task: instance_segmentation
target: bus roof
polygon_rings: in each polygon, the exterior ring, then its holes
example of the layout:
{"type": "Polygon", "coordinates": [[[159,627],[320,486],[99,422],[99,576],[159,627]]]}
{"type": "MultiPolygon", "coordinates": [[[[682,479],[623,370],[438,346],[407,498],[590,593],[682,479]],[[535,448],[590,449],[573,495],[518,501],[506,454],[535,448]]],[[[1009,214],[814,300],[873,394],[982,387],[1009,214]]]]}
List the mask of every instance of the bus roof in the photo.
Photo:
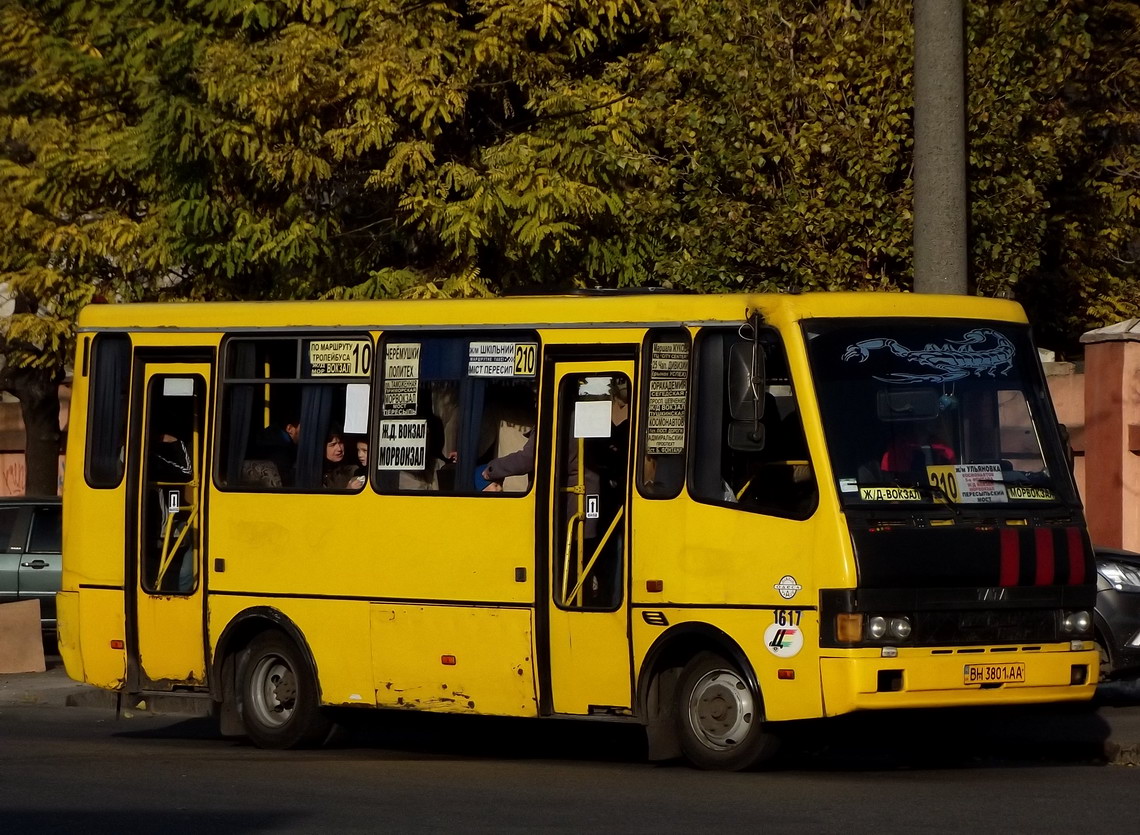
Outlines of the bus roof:
{"type": "Polygon", "coordinates": [[[519,296],[485,299],[450,300],[191,302],[88,305],[79,315],[79,331],[126,330],[176,330],[215,331],[294,327],[371,329],[380,330],[407,327],[448,327],[476,325],[534,327],[577,325],[624,326],[741,322],[755,309],[774,324],[812,318],[879,317],[915,317],[960,318],[1026,322],[1024,311],[1016,302],[967,296],[874,292],[839,292],[794,294],[748,294],[616,293],[612,294],[519,296]]]}

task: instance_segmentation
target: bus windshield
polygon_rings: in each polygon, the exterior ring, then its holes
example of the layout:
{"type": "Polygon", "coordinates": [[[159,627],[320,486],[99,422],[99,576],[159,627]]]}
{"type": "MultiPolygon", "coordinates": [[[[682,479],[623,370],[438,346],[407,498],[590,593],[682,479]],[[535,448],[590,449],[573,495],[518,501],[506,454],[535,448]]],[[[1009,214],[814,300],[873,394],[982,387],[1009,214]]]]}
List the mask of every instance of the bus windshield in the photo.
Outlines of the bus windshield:
{"type": "Polygon", "coordinates": [[[953,320],[880,319],[858,322],[816,319],[804,326],[839,495],[847,507],[887,502],[941,503],[957,505],[1043,505],[1074,500],[1056,429],[1051,426],[1042,377],[1027,326],[1006,323],[953,320]]]}

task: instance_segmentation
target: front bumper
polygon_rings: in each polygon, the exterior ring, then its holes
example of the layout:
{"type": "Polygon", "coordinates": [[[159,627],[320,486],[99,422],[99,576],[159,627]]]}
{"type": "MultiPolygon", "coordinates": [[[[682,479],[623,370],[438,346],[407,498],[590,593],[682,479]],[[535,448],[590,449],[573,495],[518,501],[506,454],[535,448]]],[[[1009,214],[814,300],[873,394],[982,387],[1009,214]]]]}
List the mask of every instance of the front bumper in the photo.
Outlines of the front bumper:
{"type": "Polygon", "coordinates": [[[897,657],[882,657],[878,650],[853,650],[847,657],[823,657],[820,662],[825,715],[834,716],[859,710],[919,707],[942,707],[1037,703],[1088,700],[1094,694],[1099,665],[1099,656],[1092,641],[1084,641],[1080,650],[1072,650],[1069,644],[1042,645],[1038,648],[997,647],[983,651],[976,648],[900,648],[897,657]],[[1016,662],[1025,664],[1025,682],[994,685],[964,685],[964,668],[970,664],[1007,664],[1016,662]],[[1071,683],[1082,678],[1084,683],[1071,683]]]}

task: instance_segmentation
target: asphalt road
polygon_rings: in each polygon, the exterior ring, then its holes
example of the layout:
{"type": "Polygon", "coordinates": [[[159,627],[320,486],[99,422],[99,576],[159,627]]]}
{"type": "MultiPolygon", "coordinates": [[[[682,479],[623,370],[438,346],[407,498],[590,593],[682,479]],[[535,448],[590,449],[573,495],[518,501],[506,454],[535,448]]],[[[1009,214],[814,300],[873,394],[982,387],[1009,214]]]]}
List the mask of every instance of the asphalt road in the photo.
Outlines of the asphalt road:
{"type": "Polygon", "coordinates": [[[222,739],[211,720],[140,714],[118,719],[107,706],[107,694],[69,681],[53,656],[47,673],[0,676],[0,833],[149,832],[504,831],[547,829],[608,832],[717,831],[726,828],[783,832],[885,833],[898,831],[1063,833],[1132,831],[1140,776],[1140,683],[1101,685],[1095,705],[873,713],[787,727],[785,751],[773,768],[749,774],[702,773],[678,764],[647,764],[641,729],[627,725],[363,712],[348,715],[347,729],[329,749],[277,753],[256,749],[243,740],[222,739]],[[101,707],[64,707],[68,700],[101,707]]]}
{"type": "Polygon", "coordinates": [[[317,751],[271,752],[217,737],[210,720],[145,716],[117,720],[109,710],[0,703],[0,830],[15,833],[85,832],[240,833],[248,832],[513,831],[540,829],[605,832],[746,831],[874,833],[913,831],[1063,833],[1132,831],[1140,773],[1136,768],[1107,764],[1084,746],[1063,744],[1068,720],[1088,722],[1093,712],[1023,714],[981,722],[942,712],[925,712],[928,720],[817,723],[798,736],[795,752],[771,770],[741,774],[706,773],[675,765],[646,764],[640,731],[627,726],[452,717],[368,714],[338,746],[317,751]],[[1019,732],[999,734],[1020,724],[1055,744],[1018,744],[1019,732]]]}

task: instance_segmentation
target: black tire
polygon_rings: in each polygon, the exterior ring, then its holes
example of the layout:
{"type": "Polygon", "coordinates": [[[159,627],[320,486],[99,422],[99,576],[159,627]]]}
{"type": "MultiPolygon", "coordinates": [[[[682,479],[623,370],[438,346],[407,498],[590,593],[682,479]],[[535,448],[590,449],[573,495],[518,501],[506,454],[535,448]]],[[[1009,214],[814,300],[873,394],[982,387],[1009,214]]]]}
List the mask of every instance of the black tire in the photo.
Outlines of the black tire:
{"type": "Polygon", "coordinates": [[[764,726],[761,698],[734,664],[711,652],[702,652],[694,657],[682,671],[677,690],[678,735],[683,754],[690,763],[699,768],[713,770],[740,770],[752,767],[771,758],[778,748],[779,740],[764,726]]]}
{"type": "Polygon", "coordinates": [[[1099,657],[1099,668],[1098,681],[1102,682],[1110,680],[1113,676],[1114,671],[1112,658],[1107,643],[1102,635],[1097,631],[1094,638],[1099,657]]]}
{"type": "Polygon", "coordinates": [[[244,653],[238,670],[237,693],[238,714],[249,738],[260,748],[284,749],[319,746],[331,734],[332,722],[321,711],[314,672],[303,654],[292,640],[276,630],[257,635],[244,653]]]}

